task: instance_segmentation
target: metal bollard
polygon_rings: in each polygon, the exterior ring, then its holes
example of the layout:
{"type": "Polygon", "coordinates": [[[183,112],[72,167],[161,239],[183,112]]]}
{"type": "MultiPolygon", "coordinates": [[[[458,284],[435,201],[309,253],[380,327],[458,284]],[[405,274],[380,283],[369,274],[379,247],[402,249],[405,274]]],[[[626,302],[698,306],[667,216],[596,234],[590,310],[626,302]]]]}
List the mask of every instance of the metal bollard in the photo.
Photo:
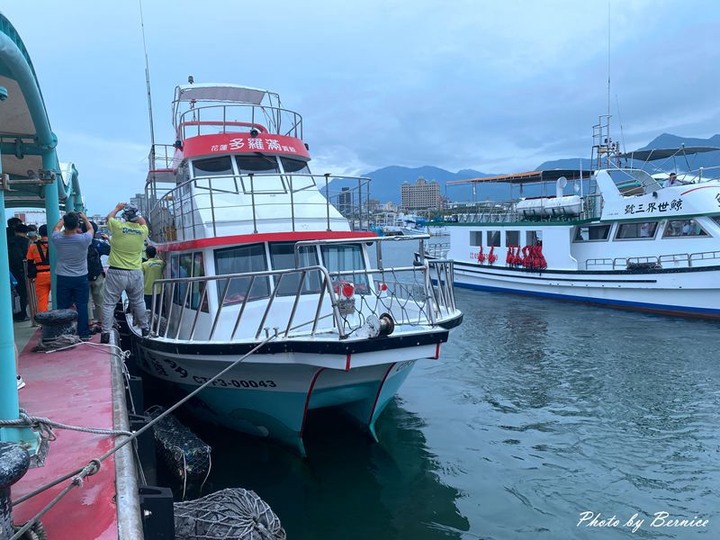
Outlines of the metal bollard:
{"type": "MultiPolygon", "coordinates": [[[[157,479],[157,464],[156,460],[154,431],[149,429],[137,438],[138,455],[147,483],[151,485],[155,484],[157,479]]],[[[128,417],[131,431],[138,431],[151,421],[150,416],[139,414],[128,414],[128,417]]]]}
{"type": "Polygon", "coordinates": [[[10,538],[14,533],[11,512],[12,507],[11,496],[11,486],[17,482],[28,470],[30,462],[30,457],[28,452],[18,444],[10,442],[0,442],[0,538],[10,538]]]}
{"type": "Polygon", "coordinates": [[[44,342],[51,341],[62,335],[75,335],[77,323],[77,311],[70,309],[57,309],[35,314],[35,321],[39,323],[42,327],[42,336],[41,340],[44,342]]]}
{"type": "Polygon", "coordinates": [[[144,535],[146,539],[161,540],[174,540],[175,534],[173,497],[172,491],[168,488],[152,486],[144,486],[139,488],[140,496],[140,503],[142,515],[144,535]]]}

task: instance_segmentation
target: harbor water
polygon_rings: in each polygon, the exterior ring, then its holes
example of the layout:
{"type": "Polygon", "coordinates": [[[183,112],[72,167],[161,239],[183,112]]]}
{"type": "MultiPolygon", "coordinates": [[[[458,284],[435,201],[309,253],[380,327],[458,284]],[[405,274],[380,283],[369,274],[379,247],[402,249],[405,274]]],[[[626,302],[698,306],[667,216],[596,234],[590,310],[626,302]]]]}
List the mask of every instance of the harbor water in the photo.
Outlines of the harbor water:
{"type": "Polygon", "coordinates": [[[307,459],[273,443],[213,429],[199,429],[199,433],[213,448],[213,471],[204,492],[239,486],[254,490],[277,512],[291,540],[344,539],[391,539],[638,538],[720,538],[720,368],[717,352],[720,323],[649,315],[527,297],[457,289],[457,304],[465,313],[464,323],[453,331],[438,360],[420,361],[378,423],[379,444],[332,412],[312,414],[306,436],[307,459]]]}

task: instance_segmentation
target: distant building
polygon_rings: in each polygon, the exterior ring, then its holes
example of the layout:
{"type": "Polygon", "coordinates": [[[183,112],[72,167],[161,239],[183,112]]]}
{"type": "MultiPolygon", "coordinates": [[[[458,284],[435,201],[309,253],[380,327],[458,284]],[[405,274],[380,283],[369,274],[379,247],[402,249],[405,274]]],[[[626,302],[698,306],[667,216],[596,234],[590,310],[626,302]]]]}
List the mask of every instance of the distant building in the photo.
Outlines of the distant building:
{"type": "Polygon", "coordinates": [[[351,214],[353,210],[353,194],[349,187],[343,187],[341,191],[338,195],[337,204],[337,209],[342,215],[347,216],[351,214]]]}
{"type": "Polygon", "coordinates": [[[14,213],[13,217],[16,217],[22,220],[23,223],[28,224],[33,224],[38,226],[46,223],[46,214],[44,210],[22,210],[14,213]]]}
{"type": "Polygon", "coordinates": [[[440,185],[434,180],[427,181],[423,178],[420,178],[413,184],[406,182],[401,185],[401,206],[403,210],[413,212],[423,210],[439,210],[442,206],[442,199],[440,191],[440,185]]]}
{"type": "Polygon", "coordinates": [[[146,199],[144,193],[138,193],[134,195],[136,196],[130,198],[128,202],[133,205],[137,206],[142,216],[147,216],[149,210],[146,199]]]}

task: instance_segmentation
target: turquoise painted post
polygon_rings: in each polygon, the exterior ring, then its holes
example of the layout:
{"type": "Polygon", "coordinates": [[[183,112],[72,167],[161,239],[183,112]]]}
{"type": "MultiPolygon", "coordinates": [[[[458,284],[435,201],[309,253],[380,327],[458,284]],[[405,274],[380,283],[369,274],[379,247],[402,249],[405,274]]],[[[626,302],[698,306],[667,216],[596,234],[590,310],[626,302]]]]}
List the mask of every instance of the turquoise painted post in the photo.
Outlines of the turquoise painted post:
{"type": "MultiPolygon", "coordinates": [[[[45,199],[45,207],[48,231],[48,237],[52,234],[53,228],[60,218],[59,203],[59,189],[57,183],[60,181],[56,173],[55,182],[44,187],[45,199]]],[[[48,245],[49,249],[51,272],[51,291],[56,291],[56,275],[55,271],[56,259],[55,249],[53,243],[49,241],[48,245]]],[[[54,152],[43,154],[42,159],[44,169],[53,170],[59,169],[54,152]]],[[[54,304],[55,295],[51,292],[54,304]]]]}
{"type": "MultiPolygon", "coordinates": [[[[0,280],[4,281],[0,285],[2,293],[0,295],[0,419],[10,420],[19,418],[19,404],[16,378],[17,374],[15,362],[14,334],[10,288],[10,277],[7,247],[7,236],[4,231],[0,236],[0,280]]],[[[0,428],[0,441],[16,441],[17,431],[13,428],[0,428]]],[[[4,190],[0,188],[0,216],[5,216],[5,209],[4,190]]],[[[1,162],[0,164],[0,174],[2,174],[1,162]]]]}

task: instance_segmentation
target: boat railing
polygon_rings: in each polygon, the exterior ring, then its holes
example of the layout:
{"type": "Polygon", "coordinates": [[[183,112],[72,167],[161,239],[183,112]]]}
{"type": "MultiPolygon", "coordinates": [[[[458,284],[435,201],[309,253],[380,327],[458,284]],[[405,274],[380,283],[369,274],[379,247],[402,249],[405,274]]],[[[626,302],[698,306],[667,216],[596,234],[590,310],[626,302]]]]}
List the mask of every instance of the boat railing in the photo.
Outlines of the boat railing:
{"type": "Polygon", "coordinates": [[[315,266],[298,269],[230,274],[189,278],[171,278],[158,280],[154,283],[149,326],[152,335],[163,339],[194,341],[235,340],[242,323],[242,331],[245,337],[250,330],[254,339],[258,339],[264,332],[269,335],[270,331],[286,338],[298,327],[311,336],[333,329],[342,329],[337,297],[331,287],[332,280],[324,267],[315,266]],[[313,312],[316,316],[312,321],[296,324],[295,318],[301,298],[311,299],[301,293],[311,290],[317,295],[313,312]],[[294,277],[298,288],[289,310],[284,302],[281,310],[273,310],[277,300],[283,298],[281,284],[289,276],[294,277]],[[213,289],[217,295],[217,305],[209,325],[200,317],[203,312],[210,314],[210,300],[208,296],[213,289]],[[282,330],[276,313],[286,313],[282,330]],[[276,285],[271,295],[267,295],[271,278],[276,285]],[[259,311],[247,309],[263,304],[264,308],[259,311]],[[251,317],[255,323],[253,329],[249,327],[251,317]],[[275,315],[275,319],[269,320],[271,312],[275,315]],[[228,319],[232,324],[227,327],[228,319]]]}
{"type": "Polygon", "coordinates": [[[150,171],[157,170],[168,170],[172,168],[174,163],[173,162],[177,150],[174,145],[160,144],[153,144],[151,148],[149,156],[148,155],[150,171]]]}
{"type": "Polygon", "coordinates": [[[600,218],[602,210],[602,196],[598,193],[582,196],[582,207],[579,214],[567,214],[562,212],[536,215],[529,215],[517,209],[517,201],[508,201],[498,202],[491,205],[485,204],[474,206],[469,206],[456,212],[458,223],[481,223],[486,224],[499,223],[519,223],[552,222],[560,220],[565,221],[582,221],[600,218]]]}
{"type": "Polygon", "coordinates": [[[299,230],[299,223],[310,215],[324,219],[326,230],[346,230],[348,222],[352,230],[367,230],[370,219],[369,212],[369,178],[332,175],[262,173],[257,174],[198,177],[187,181],[169,190],[159,190],[155,181],[146,184],[146,195],[151,204],[149,218],[153,241],[159,242],[195,239],[218,235],[223,222],[238,221],[238,216],[247,216],[252,233],[267,232],[262,221],[268,219],[267,212],[258,211],[273,206],[284,211],[289,210],[289,231],[299,230]],[[319,190],[324,196],[306,197],[301,193],[310,190],[319,190]],[[302,206],[316,206],[316,210],[298,215],[298,209],[302,206]]]}
{"type": "MultiPolygon", "coordinates": [[[[453,288],[454,274],[454,262],[450,260],[425,258],[425,242],[430,235],[373,237],[353,239],[352,242],[363,242],[370,248],[375,247],[372,261],[376,266],[362,271],[352,270],[330,273],[344,280],[349,276],[364,275],[371,281],[375,281],[374,293],[380,305],[390,309],[393,316],[398,317],[394,309],[398,309],[401,315],[396,321],[405,321],[410,325],[412,317],[408,317],[409,312],[415,313],[415,324],[422,324],[426,321],[435,324],[444,319],[454,317],[456,313],[456,308],[453,288]],[[398,267],[389,267],[385,265],[383,247],[394,246],[399,242],[414,242],[418,244],[416,260],[412,266],[398,267]]],[[[296,266],[303,251],[316,246],[320,247],[336,244],[348,244],[348,239],[303,240],[294,244],[296,266]]]]}
{"type": "Polygon", "coordinates": [[[293,137],[302,140],[303,136],[302,123],[302,117],[299,113],[279,107],[267,105],[258,105],[249,103],[243,104],[230,104],[202,105],[185,111],[177,117],[177,137],[183,140],[187,138],[202,135],[226,133],[248,132],[254,129],[259,133],[268,133],[293,137]]]}
{"type": "Polygon", "coordinates": [[[616,270],[649,270],[665,268],[686,268],[711,265],[720,263],[720,251],[711,251],[707,252],[668,254],[656,256],[641,256],[610,258],[599,258],[587,259],[585,262],[585,270],[591,270],[605,269],[616,270]]]}
{"type": "Polygon", "coordinates": [[[446,258],[451,246],[450,242],[442,242],[440,243],[433,243],[425,245],[425,253],[434,259],[442,259],[446,258]]]}
{"type": "Polygon", "coordinates": [[[382,273],[378,269],[350,272],[330,272],[323,266],[309,266],[303,268],[188,278],[173,278],[158,280],[154,284],[150,320],[151,335],[155,338],[196,342],[254,340],[273,335],[280,339],[302,338],[331,335],[339,339],[347,339],[364,327],[370,314],[379,317],[389,313],[396,326],[439,325],[443,320],[457,315],[452,291],[453,265],[451,261],[429,261],[421,266],[387,269],[382,273]]]}

